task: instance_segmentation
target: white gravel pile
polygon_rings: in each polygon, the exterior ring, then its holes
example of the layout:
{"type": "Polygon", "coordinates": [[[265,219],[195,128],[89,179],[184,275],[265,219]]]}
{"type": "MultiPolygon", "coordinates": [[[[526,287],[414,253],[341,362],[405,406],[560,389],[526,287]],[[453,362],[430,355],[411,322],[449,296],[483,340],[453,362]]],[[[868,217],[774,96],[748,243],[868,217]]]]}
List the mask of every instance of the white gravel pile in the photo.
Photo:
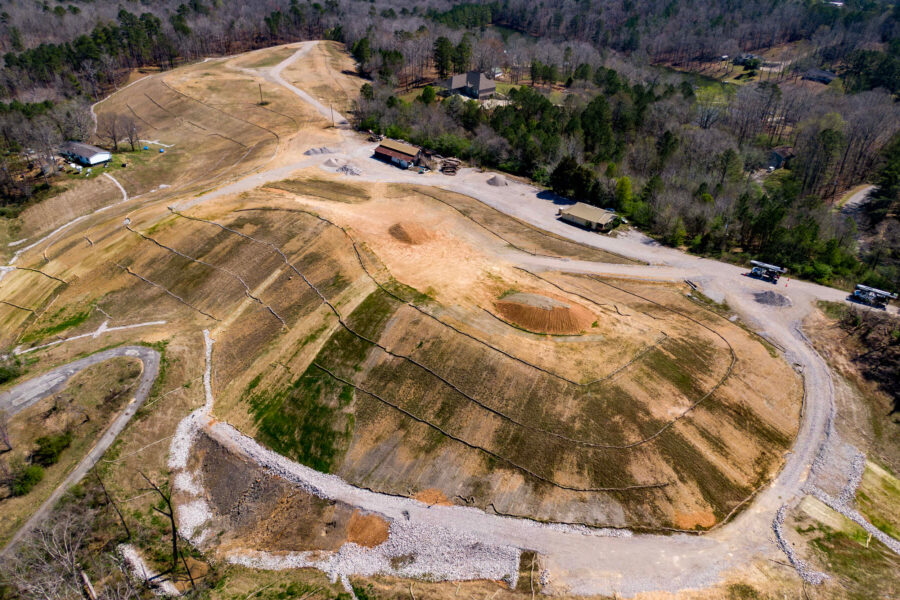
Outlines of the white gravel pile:
{"type": "Polygon", "coordinates": [[[151,586],[152,591],[157,595],[162,596],[180,596],[181,594],[172,582],[168,580],[149,582],[158,574],[147,565],[138,551],[135,547],[129,544],[120,544],[117,548],[132,576],[135,580],[146,583],[151,586]]]}
{"type": "Polygon", "coordinates": [[[487,182],[489,185],[497,187],[508,186],[508,182],[504,176],[497,174],[487,180],[487,182]]]}
{"type": "Polygon", "coordinates": [[[388,575],[436,581],[455,581],[484,579],[505,581],[513,588],[517,581],[520,551],[511,547],[496,547],[485,545],[472,536],[464,536],[446,529],[417,525],[406,522],[395,521],[391,524],[389,540],[373,549],[346,542],[337,552],[308,551],[274,555],[266,552],[246,551],[231,553],[227,558],[228,562],[258,569],[277,570],[308,567],[315,568],[328,574],[332,580],[351,575],[365,576],[388,575]]]}
{"type": "Polygon", "coordinates": [[[334,152],[332,149],[325,147],[319,147],[315,148],[311,148],[305,151],[304,154],[309,156],[314,155],[330,154],[334,152]]]}
{"type": "Polygon", "coordinates": [[[205,416],[202,409],[198,409],[189,415],[178,424],[170,445],[168,464],[170,470],[175,471],[186,469],[191,449],[197,430],[200,421],[204,420],[205,416]]]}
{"type": "Polygon", "coordinates": [[[791,564],[803,580],[814,585],[818,585],[830,578],[827,574],[813,570],[809,566],[806,562],[797,557],[792,545],[784,536],[783,526],[787,505],[782,505],[777,512],[774,520],[772,526],[778,545],[788,558],[791,564]]]}
{"type": "Polygon", "coordinates": [[[362,175],[362,170],[355,166],[348,163],[339,168],[338,172],[348,175],[357,176],[362,175]]]}
{"type": "Polygon", "coordinates": [[[338,159],[333,157],[324,161],[323,164],[324,166],[332,168],[336,168],[340,167],[344,163],[338,159]]]}
{"type": "Polygon", "coordinates": [[[188,471],[182,471],[175,476],[173,484],[175,489],[177,489],[191,495],[197,496],[201,494],[202,490],[199,484],[195,479],[192,473],[188,471]]]}
{"type": "Polygon", "coordinates": [[[178,527],[182,535],[188,539],[195,539],[195,532],[209,521],[211,515],[209,507],[204,499],[199,498],[190,502],[180,504],[177,508],[176,514],[178,527]]]}
{"type": "Polygon", "coordinates": [[[840,503],[838,500],[818,489],[812,489],[810,494],[831,508],[857,524],[873,537],[881,542],[896,554],[900,555],[900,541],[889,536],[870,523],[859,512],[848,505],[840,503]]]}

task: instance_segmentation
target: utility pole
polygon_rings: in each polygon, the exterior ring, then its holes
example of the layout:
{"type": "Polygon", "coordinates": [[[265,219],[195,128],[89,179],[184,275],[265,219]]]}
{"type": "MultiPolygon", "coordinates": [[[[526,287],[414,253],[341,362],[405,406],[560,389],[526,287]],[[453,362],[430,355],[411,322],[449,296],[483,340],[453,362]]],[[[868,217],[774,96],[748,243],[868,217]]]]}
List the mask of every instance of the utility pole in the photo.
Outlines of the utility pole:
{"type": "Polygon", "coordinates": [[[261,85],[261,83],[259,83],[259,91],[260,99],[259,104],[262,105],[263,105],[263,95],[261,85]]]}
{"type": "Polygon", "coordinates": [[[333,107],[333,104],[331,103],[328,105],[330,106],[332,122],[334,127],[336,126],[335,123],[333,107]]]}

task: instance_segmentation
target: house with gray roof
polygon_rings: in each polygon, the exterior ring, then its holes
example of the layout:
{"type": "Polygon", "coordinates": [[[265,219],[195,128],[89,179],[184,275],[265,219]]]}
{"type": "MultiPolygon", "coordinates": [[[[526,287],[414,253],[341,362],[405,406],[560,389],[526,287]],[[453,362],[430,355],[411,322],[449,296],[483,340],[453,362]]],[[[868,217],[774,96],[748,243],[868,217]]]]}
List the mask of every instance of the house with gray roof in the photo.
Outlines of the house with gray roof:
{"type": "Polygon", "coordinates": [[[459,93],[480,100],[488,98],[496,92],[496,83],[482,72],[478,71],[470,71],[466,73],[453,75],[448,79],[440,81],[438,85],[444,88],[450,94],[459,93]]]}

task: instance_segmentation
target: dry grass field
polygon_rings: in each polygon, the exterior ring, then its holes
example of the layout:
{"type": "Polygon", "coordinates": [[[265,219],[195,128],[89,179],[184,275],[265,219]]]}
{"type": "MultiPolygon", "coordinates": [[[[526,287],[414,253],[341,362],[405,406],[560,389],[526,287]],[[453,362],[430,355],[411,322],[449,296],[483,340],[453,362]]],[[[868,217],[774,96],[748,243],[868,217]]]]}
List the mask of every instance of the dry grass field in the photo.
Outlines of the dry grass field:
{"type": "MultiPolygon", "coordinates": [[[[134,200],[91,215],[24,256],[18,265],[42,271],[12,270],[0,283],[0,342],[4,348],[37,346],[110,326],[160,321],[166,324],[87,337],[28,354],[27,376],[114,343],[143,342],[164,349],[163,371],[152,396],[103,462],[102,473],[141,523],[148,521],[150,498],[141,497],[140,471],[164,480],[168,443],[179,420],[202,403],[203,328],[215,339],[212,366],[215,416],[289,458],[372,490],[465,505],[533,519],[655,530],[704,530],[722,522],[777,472],[796,432],[803,384],[789,366],[745,330],[689,298],[684,285],[615,280],[560,272],[532,272],[517,266],[515,257],[533,255],[613,263],[634,262],[542,231],[465,196],[425,186],[348,181],[318,168],[299,165],[289,175],[176,212],[168,208],[252,173],[301,163],[304,149],[340,142],[341,136],[315,111],[253,70],[274,67],[294,51],[280,47],[236,58],[204,62],[140,80],[99,105],[96,111],[128,112],[145,125],[144,137],[172,146],[115,175],[134,200]],[[260,83],[267,105],[258,105],[260,83]]],[[[194,463],[202,472],[222,530],[221,550],[237,547],[267,550],[334,549],[347,540],[372,545],[382,538],[384,525],[346,506],[295,493],[208,441],[200,442],[194,463]]],[[[320,44],[284,71],[284,78],[346,110],[360,80],[341,72],[353,65],[335,44],[320,44]]],[[[22,215],[22,230],[36,237],[87,211],[122,200],[105,177],[71,188],[71,212],[62,217],[40,205],[22,215]]]]}

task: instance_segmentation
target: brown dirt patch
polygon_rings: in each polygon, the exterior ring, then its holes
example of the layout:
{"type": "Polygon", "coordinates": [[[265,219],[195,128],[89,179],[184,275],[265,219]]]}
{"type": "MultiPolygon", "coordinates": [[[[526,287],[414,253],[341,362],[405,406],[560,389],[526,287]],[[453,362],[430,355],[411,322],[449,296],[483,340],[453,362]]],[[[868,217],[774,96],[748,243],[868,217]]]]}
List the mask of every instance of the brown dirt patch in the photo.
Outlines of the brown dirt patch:
{"type": "Polygon", "coordinates": [[[595,318],[591,312],[582,306],[571,302],[565,299],[539,294],[517,292],[504,297],[496,302],[496,307],[503,317],[509,321],[531,331],[555,334],[576,334],[590,328],[595,318]]]}
{"type": "Polygon", "coordinates": [[[363,546],[371,548],[379,545],[387,540],[389,535],[389,524],[385,519],[373,514],[364,514],[357,510],[351,515],[348,525],[348,541],[363,546]]]}
{"type": "Polygon", "coordinates": [[[405,244],[416,245],[424,243],[432,238],[431,233],[417,223],[409,222],[400,222],[391,226],[388,231],[392,237],[405,244]]]}
{"type": "Polygon", "coordinates": [[[717,520],[714,514],[709,511],[695,511],[686,513],[678,512],[675,513],[674,522],[677,527],[683,529],[693,529],[697,527],[709,528],[716,524],[717,520]]]}
{"type": "Polygon", "coordinates": [[[441,490],[434,488],[430,488],[421,491],[413,495],[412,498],[426,504],[431,505],[452,506],[452,504],[441,490]]]}

